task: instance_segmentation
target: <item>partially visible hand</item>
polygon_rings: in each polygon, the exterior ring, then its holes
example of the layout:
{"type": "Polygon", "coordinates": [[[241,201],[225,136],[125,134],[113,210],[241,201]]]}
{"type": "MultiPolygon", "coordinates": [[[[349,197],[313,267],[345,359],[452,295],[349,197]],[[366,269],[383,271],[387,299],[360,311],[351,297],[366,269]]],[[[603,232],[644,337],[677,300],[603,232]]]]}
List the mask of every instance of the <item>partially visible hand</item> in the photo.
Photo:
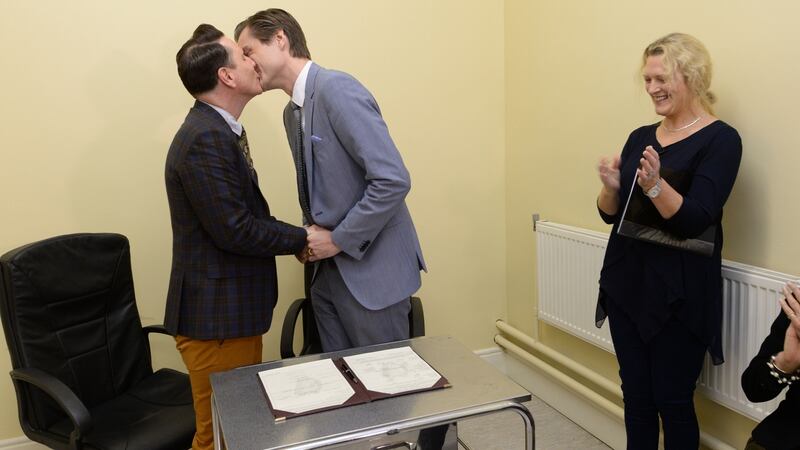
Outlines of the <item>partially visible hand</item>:
{"type": "Polygon", "coordinates": [[[784,297],[779,300],[782,309],[789,319],[790,323],[785,334],[784,345],[783,351],[776,356],[776,363],[781,370],[788,372],[793,372],[800,367],[800,302],[797,301],[800,297],[800,289],[796,284],[789,282],[783,288],[784,297]]]}
{"type": "Polygon", "coordinates": [[[308,250],[309,250],[308,246],[304,246],[302,250],[295,254],[296,259],[302,264],[306,264],[308,261],[308,250]]]}
{"type": "Polygon", "coordinates": [[[780,370],[787,373],[791,373],[797,371],[800,366],[800,339],[796,333],[794,327],[788,326],[785,335],[783,351],[776,355],[775,363],[780,370]]]}
{"type": "Polygon", "coordinates": [[[597,168],[600,179],[606,189],[610,193],[615,193],[619,191],[620,185],[620,173],[619,169],[620,161],[620,156],[616,156],[610,159],[605,157],[600,160],[597,168]]]}
{"type": "Polygon", "coordinates": [[[307,238],[308,244],[308,261],[313,262],[332,257],[342,251],[332,240],[332,232],[317,225],[313,225],[308,228],[308,234],[307,238]]]}
{"type": "Polygon", "coordinates": [[[649,191],[656,183],[660,177],[660,159],[658,154],[652,146],[647,146],[640,161],[640,166],[637,170],[637,182],[645,192],[649,191]]]}
{"type": "Polygon", "coordinates": [[[790,320],[791,326],[795,328],[795,332],[800,336],[800,287],[789,281],[782,289],[783,297],[778,300],[784,312],[790,320]]]}

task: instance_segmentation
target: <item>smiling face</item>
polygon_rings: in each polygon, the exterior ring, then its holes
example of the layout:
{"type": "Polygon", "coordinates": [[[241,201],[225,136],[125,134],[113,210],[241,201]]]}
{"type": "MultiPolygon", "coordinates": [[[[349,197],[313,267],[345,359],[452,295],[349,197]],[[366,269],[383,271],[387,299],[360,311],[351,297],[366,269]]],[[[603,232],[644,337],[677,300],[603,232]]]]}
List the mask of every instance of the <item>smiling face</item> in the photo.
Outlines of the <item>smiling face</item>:
{"type": "Polygon", "coordinates": [[[663,55],[648,56],[642,71],[643,78],[646,90],[654,104],[656,113],[665,117],[676,117],[685,111],[690,110],[693,102],[693,97],[687,86],[683,75],[677,70],[668,71],[663,63],[663,55]]]}

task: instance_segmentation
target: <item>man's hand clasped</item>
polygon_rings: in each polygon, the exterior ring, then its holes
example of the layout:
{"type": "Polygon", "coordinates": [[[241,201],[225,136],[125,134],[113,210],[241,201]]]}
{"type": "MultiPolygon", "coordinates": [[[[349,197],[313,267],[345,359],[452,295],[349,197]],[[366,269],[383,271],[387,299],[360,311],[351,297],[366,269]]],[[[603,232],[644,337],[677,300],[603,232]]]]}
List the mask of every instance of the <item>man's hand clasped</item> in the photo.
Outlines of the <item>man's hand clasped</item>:
{"type": "Polygon", "coordinates": [[[299,252],[295,255],[299,262],[303,263],[314,262],[324,259],[330,258],[342,251],[333,241],[331,231],[317,225],[312,225],[306,228],[307,232],[307,245],[299,252]]]}

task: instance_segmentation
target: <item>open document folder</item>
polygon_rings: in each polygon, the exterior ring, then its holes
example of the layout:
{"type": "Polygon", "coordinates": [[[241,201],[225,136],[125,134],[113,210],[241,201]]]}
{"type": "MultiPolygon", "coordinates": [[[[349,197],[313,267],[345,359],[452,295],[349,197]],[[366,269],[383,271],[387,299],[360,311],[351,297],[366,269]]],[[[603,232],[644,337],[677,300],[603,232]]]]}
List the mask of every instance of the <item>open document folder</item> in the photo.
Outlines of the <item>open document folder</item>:
{"type": "Polygon", "coordinates": [[[326,359],[263,371],[258,373],[273,415],[277,421],[296,416],[368,402],[383,398],[448,387],[450,383],[408,346],[333,359],[326,359]]]}
{"type": "MultiPolygon", "coordinates": [[[[666,220],[662,216],[634,179],[622,215],[622,219],[617,230],[618,234],[654,244],[685,250],[706,256],[712,256],[715,245],[716,225],[712,224],[699,235],[691,238],[685,238],[679,237],[667,230],[666,220]]],[[[677,171],[662,166],[660,174],[663,179],[678,192],[682,195],[686,195],[691,185],[691,173],[684,171],[677,171]]]]}

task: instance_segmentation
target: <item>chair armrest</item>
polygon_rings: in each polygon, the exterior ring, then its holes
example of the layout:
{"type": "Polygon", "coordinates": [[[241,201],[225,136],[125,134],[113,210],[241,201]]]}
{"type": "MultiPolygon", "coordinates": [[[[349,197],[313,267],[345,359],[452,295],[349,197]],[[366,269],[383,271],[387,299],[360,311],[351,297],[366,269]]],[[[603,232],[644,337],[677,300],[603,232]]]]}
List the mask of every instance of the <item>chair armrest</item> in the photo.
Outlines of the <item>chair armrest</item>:
{"type": "Polygon", "coordinates": [[[143,327],[143,331],[149,335],[151,333],[156,333],[160,334],[171,335],[170,334],[167,330],[164,325],[158,324],[160,325],[151,325],[143,327]]]}
{"type": "Polygon", "coordinates": [[[18,368],[10,372],[11,377],[15,384],[22,382],[30,384],[36,387],[52,398],[67,415],[74,427],[70,437],[72,442],[78,442],[82,437],[92,430],[94,424],[88,410],[82,402],[69,387],[57,378],[39,369],[33,368],[18,368]]]}
{"type": "Polygon", "coordinates": [[[283,323],[281,332],[280,349],[281,359],[290,358],[296,356],[293,349],[294,333],[296,326],[303,304],[307,299],[302,298],[294,301],[287,310],[283,323]]]}
{"type": "Polygon", "coordinates": [[[145,350],[148,361],[152,364],[152,358],[151,347],[150,343],[149,338],[151,334],[162,334],[166,335],[171,336],[163,324],[159,324],[157,325],[150,325],[142,327],[142,330],[145,334],[145,350]]]}

